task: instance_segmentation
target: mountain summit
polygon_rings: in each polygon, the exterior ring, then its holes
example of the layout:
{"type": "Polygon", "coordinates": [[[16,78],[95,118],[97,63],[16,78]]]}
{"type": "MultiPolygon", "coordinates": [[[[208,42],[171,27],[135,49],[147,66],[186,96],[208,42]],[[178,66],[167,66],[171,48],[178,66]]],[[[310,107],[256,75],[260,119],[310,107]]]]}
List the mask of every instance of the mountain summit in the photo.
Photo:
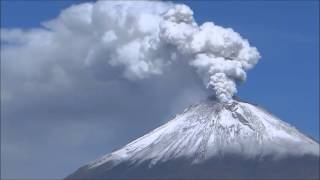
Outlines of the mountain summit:
{"type": "Polygon", "coordinates": [[[258,106],[238,100],[234,100],[228,104],[219,102],[212,97],[200,103],[191,106],[165,124],[116,151],[106,155],[99,159],[79,169],[65,179],[124,178],[208,178],[212,179],[231,178],[293,178],[314,179],[319,177],[319,143],[303,134],[293,127],[277,118],[258,106]]]}

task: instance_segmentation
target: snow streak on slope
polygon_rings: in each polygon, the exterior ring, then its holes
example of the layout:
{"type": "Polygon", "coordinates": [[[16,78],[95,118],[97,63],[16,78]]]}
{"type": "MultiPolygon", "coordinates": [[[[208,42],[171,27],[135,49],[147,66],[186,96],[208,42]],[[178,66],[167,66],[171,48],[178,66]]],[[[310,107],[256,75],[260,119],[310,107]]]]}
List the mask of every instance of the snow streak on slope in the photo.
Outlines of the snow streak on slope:
{"type": "Polygon", "coordinates": [[[213,99],[209,99],[204,102],[191,106],[164,125],[158,128],[118,150],[99,159],[88,166],[89,169],[93,169],[107,163],[113,164],[110,168],[114,167],[123,162],[136,166],[143,163],[148,163],[149,167],[169,161],[177,159],[190,159],[193,165],[199,163],[214,157],[222,157],[228,154],[236,154],[246,158],[255,159],[271,156],[276,159],[288,156],[297,156],[310,155],[319,156],[319,144],[301,133],[295,128],[273,116],[261,108],[250,104],[234,100],[232,104],[221,103],[213,99]]]}

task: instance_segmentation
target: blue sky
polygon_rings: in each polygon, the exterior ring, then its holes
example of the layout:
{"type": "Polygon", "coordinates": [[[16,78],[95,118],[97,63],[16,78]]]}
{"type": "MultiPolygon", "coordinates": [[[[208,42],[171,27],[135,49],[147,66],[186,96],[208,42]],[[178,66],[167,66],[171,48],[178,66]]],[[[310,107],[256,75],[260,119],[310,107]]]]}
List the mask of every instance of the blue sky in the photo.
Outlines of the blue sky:
{"type": "MultiPolygon", "coordinates": [[[[270,1],[239,1],[178,1],[189,6],[194,12],[194,16],[198,24],[208,21],[212,21],[219,25],[232,28],[259,50],[262,58],[254,69],[249,71],[247,81],[238,88],[238,94],[240,98],[260,105],[277,116],[313,138],[319,140],[319,1],[270,1]]],[[[10,147],[26,147],[26,152],[32,152],[27,156],[5,157],[6,167],[3,174],[9,177],[62,177],[89,161],[93,160],[99,156],[117,148],[142,135],[163,123],[163,119],[177,112],[167,110],[167,102],[172,102],[165,99],[153,105],[158,111],[159,116],[155,121],[141,120],[139,127],[133,122],[109,122],[103,120],[109,113],[113,117],[122,117],[122,115],[114,115],[116,110],[97,109],[96,106],[108,106],[108,98],[104,99],[104,89],[90,90],[90,87],[86,87],[69,95],[74,102],[69,102],[62,96],[57,95],[50,97],[45,97],[31,98],[32,102],[20,105],[14,104],[3,108],[6,115],[1,114],[2,126],[2,142],[9,142],[10,147]],[[61,136],[59,135],[68,130],[80,129],[82,140],[76,141],[70,145],[62,140],[76,139],[74,134],[61,136]],[[33,104],[43,112],[35,115],[31,112],[33,104]],[[87,126],[85,118],[94,119],[88,130],[84,130],[87,126]],[[105,126],[111,127],[112,134],[98,128],[105,126]],[[81,119],[80,124],[73,124],[71,119],[75,117],[81,119]],[[72,112],[82,111],[88,113],[75,116],[72,112]],[[43,161],[52,162],[41,167],[37,164],[43,161]],[[61,107],[52,104],[62,101],[66,104],[61,107]],[[46,107],[52,107],[53,111],[46,114],[46,107]],[[89,100],[96,95],[102,97],[97,100],[89,100]],[[19,114],[24,118],[12,116],[10,113],[19,114]],[[52,134],[48,135],[51,129],[58,130],[52,134]],[[82,100],[88,103],[80,107],[82,100]],[[65,159],[58,159],[62,155],[66,155],[65,159]],[[22,110],[12,108],[22,106],[22,110]],[[46,105],[42,99],[48,100],[46,105]],[[24,164],[31,164],[27,168],[24,164]],[[51,105],[49,100],[54,101],[51,105]],[[94,134],[90,128],[94,129],[94,134]],[[60,129],[55,127],[64,127],[60,129]]],[[[57,17],[61,11],[73,4],[78,4],[84,1],[61,0],[57,1],[1,1],[1,28],[18,28],[27,29],[40,27],[41,23],[57,17]]],[[[132,84],[113,90],[122,92],[121,88],[132,87],[134,92],[145,93],[144,97],[153,98],[153,95],[132,84]]],[[[128,110],[128,117],[138,119],[142,116],[128,110]]],[[[173,96],[170,91],[156,87],[163,94],[173,96]]],[[[149,115],[145,115],[145,119],[155,116],[151,108],[149,115]]],[[[114,104],[126,108],[120,103],[127,104],[124,100],[114,104]]],[[[137,106],[143,113],[144,107],[137,106]]],[[[26,99],[21,92],[21,99],[26,99]]]]}

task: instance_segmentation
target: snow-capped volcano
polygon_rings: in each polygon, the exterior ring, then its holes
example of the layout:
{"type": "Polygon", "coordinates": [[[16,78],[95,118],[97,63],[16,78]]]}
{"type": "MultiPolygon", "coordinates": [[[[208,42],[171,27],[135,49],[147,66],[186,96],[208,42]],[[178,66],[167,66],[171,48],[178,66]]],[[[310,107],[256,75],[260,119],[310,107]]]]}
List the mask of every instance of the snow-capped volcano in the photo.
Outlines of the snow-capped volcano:
{"type": "Polygon", "coordinates": [[[120,149],[97,160],[81,168],[66,178],[128,178],[132,177],[139,178],[242,178],[317,178],[319,163],[319,143],[303,134],[293,127],[277,118],[258,106],[236,100],[228,104],[219,102],[212,97],[205,101],[189,107],[162,126],[139,138],[120,149]]]}

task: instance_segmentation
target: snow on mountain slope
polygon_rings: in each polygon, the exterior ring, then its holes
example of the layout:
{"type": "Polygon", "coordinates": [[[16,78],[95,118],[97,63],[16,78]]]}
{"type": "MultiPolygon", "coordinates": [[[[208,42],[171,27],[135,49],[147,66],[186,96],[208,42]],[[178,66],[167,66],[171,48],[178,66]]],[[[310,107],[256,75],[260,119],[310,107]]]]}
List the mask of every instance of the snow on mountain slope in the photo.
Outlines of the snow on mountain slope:
{"type": "Polygon", "coordinates": [[[270,114],[260,107],[247,103],[235,100],[230,104],[221,103],[212,98],[198,104],[191,106],[168,122],[160,127],[139,138],[120,149],[97,160],[84,167],[88,171],[92,171],[107,164],[105,171],[111,170],[121,164],[125,164],[131,167],[138,167],[145,164],[149,168],[168,162],[188,158],[190,165],[197,165],[216,157],[222,157],[232,154],[238,155],[246,159],[262,159],[265,157],[272,157],[272,159],[280,159],[287,156],[297,157],[310,156],[319,157],[319,143],[301,133],[293,127],[270,114]]]}

